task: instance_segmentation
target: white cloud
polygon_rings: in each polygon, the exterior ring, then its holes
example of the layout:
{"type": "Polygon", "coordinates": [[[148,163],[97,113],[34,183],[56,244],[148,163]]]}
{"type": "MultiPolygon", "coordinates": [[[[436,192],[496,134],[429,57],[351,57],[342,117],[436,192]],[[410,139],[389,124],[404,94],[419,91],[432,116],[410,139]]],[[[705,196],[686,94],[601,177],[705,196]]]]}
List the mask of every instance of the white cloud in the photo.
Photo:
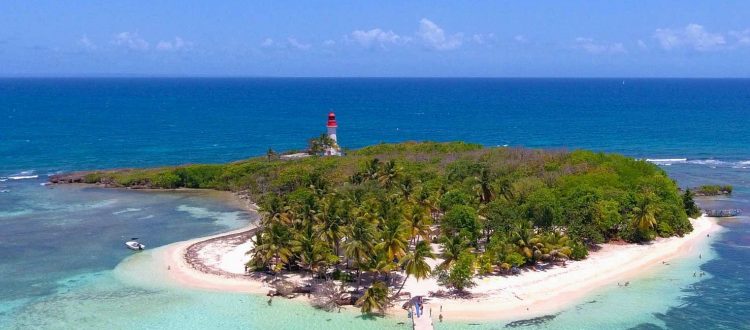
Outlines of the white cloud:
{"type": "Polygon", "coordinates": [[[637,40],[637,44],[638,48],[645,50],[648,49],[648,45],[642,40],[638,39],[640,40],[637,40]]]}
{"type": "Polygon", "coordinates": [[[323,42],[323,45],[328,47],[333,46],[337,43],[333,40],[329,39],[323,42]]]}
{"type": "Polygon", "coordinates": [[[97,48],[96,44],[91,41],[86,35],[83,35],[77,42],[77,44],[87,50],[96,50],[97,48]]]}
{"type": "Polygon", "coordinates": [[[300,42],[297,39],[290,37],[288,38],[287,39],[288,45],[292,47],[293,48],[300,50],[307,50],[311,48],[311,45],[300,42]]]}
{"type": "Polygon", "coordinates": [[[262,42],[260,43],[261,47],[266,48],[274,47],[276,44],[272,38],[267,38],[262,42]]]}
{"type": "Polygon", "coordinates": [[[608,43],[598,42],[591,38],[578,37],[580,38],[576,38],[575,44],[575,48],[581,49],[592,54],[612,54],[623,53],[627,52],[626,49],[622,43],[608,43]]]}
{"type": "Polygon", "coordinates": [[[696,24],[690,24],[682,29],[673,30],[665,28],[656,30],[653,36],[659,43],[663,49],[668,50],[676,49],[681,47],[690,48],[699,51],[707,51],[719,49],[726,45],[726,41],[723,35],[719,33],[709,33],[703,26],[696,24]]]}
{"type": "Polygon", "coordinates": [[[485,45],[486,44],[491,43],[495,40],[495,36],[494,33],[489,33],[487,34],[474,34],[471,39],[474,43],[481,45],[485,45]]]}
{"type": "Polygon", "coordinates": [[[176,51],[188,49],[192,47],[192,42],[184,41],[181,37],[176,37],[171,41],[159,41],[155,48],[162,51],[176,51]]]}
{"type": "Polygon", "coordinates": [[[311,48],[311,44],[306,44],[297,40],[296,38],[290,37],[283,41],[277,41],[269,37],[267,37],[261,42],[260,47],[268,49],[275,49],[280,50],[284,49],[307,50],[311,48]]]}
{"type": "Polygon", "coordinates": [[[346,39],[354,42],[365,48],[372,48],[377,47],[386,50],[388,45],[393,45],[402,44],[410,41],[410,38],[400,36],[392,31],[384,31],[379,28],[375,28],[368,31],[360,30],[356,30],[347,36],[346,39]]]}
{"type": "Polygon", "coordinates": [[[126,47],[130,49],[135,50],[143,51],[149,49],[149,43],[140,37],[137,33],[127,32],[122,32],[114,36],[112,43],[118,46],[126,47]]]}
{"type": "Polygon", "coordinates": [[[515,41],[519,43],[528,43],[528,39],[525,36],[521,35],[516,35],[514,38],[515,41]]]}
{"type": "Polygon", "coordinates": [[[747,29],[743,31],[730,31],[729,34],[736,39],[737,44],[740,45],[750,45],[750,29],[747,29]]]}
{"type": "Polygon", "coordinates": [[[443,29],[433,22],[425,18],[420,20],[420,26],[417,34],[428,48],[435,50],[451,50],[459,48],[462,43],[462,34],[446,35],[443,29]]]}

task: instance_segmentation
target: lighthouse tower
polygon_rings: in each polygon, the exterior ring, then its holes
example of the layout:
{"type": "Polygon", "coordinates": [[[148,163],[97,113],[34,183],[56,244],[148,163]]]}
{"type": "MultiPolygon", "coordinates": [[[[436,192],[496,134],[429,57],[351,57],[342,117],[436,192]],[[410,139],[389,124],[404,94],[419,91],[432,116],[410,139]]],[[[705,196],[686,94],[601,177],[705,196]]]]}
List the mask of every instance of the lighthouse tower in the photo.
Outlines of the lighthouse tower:
{"type": "Polygon", "coordinates": [[[327,127],[327,135],[334,141],[334,145],[328,148],[325,153],[326,155],[337,156],[341,156],[341,151],[338,145],[337,140],[336,130],[338,126],[336,120],[334,112],[329,112],[328,116],[327,127]]]}

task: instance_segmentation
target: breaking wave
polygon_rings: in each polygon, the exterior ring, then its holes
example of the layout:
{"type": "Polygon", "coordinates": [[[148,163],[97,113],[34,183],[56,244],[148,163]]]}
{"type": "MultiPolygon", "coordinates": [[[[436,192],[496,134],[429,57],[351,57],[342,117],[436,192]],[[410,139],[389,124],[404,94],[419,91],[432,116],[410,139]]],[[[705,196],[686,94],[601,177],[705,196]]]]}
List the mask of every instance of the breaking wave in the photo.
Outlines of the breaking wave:
{"type": "Polygon", "coordinates": [[[721,160],[713,159],[698,159],[676,158],[646,158],[645,161],[653,163],[657,165],[665,166],[669,166],[675,164],[683,164],[700,165],[707,166],[713,168],[720,167],[731,168],[746,169],[750,168],[750,160],[732,161],[721,160]]]}

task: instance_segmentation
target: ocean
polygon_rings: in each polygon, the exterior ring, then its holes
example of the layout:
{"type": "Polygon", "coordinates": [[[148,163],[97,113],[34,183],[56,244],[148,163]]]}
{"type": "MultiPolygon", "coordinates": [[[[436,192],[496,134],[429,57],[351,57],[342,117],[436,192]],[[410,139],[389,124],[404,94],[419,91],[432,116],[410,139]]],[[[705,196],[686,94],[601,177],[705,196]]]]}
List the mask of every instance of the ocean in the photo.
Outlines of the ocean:
{"type": "MultiPolygon", "coordinates": [[[[477,79],[199,78],[101,78],[51,79],[0,79],[0,329],[242,328],[329,329],[409,329],[409,324],[398,318],[364,319],[352,313],[328,313],[315,310],[302,303],[277,300],[269,307],[263,298],[246,295],[139,287],[118,279],[117,266],[132,254],[121,246],[124,238],[139,237],[152,247],[241,227],[253,220],[250,215],[210,193],[157,193],[70,186],[43,186],[50,174],[77,170],[225,162],[264,154],[269,147],[278,151],[304,149],[307,140],[324,132],[327,112],[335,110],[339,124],[338,137],[342,147],[352,149],[375,143],[414,140],[450,141],[461,140],[492,146],[519,146],[570,150],[584,148],[655,160],[683,187],[705,184],[733,184],[732,196],[700,200],[704,207],[750,209],[750,79],[477,79]]],[[[492,329],[508,327],[523,329],[750,329],[750,221],[744,216],[721,221],[724,231],[707,242],[701,259],[687,258],[634,280],[628,289],[605,288],[555,315],[517,322],[460,322],[449,320],[436,324],[436,329],[492,329]],[[695,271],[708,274],[694,279],[695,271]]]]}

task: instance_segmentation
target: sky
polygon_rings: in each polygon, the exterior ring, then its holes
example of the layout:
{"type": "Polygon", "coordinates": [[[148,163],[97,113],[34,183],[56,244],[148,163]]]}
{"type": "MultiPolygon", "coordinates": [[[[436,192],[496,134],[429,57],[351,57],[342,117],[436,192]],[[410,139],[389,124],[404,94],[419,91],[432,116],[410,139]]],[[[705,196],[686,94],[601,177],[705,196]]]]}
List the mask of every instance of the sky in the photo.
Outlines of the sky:
{"type": "Polygon", "coordinates": [[[750,77],[750,1],[389,1],[226,1],[164,0],[142,1],[63,1],[5,0],[0,3],[0,76],[269,76],[294,77],[637,77],[750,77]]]}

